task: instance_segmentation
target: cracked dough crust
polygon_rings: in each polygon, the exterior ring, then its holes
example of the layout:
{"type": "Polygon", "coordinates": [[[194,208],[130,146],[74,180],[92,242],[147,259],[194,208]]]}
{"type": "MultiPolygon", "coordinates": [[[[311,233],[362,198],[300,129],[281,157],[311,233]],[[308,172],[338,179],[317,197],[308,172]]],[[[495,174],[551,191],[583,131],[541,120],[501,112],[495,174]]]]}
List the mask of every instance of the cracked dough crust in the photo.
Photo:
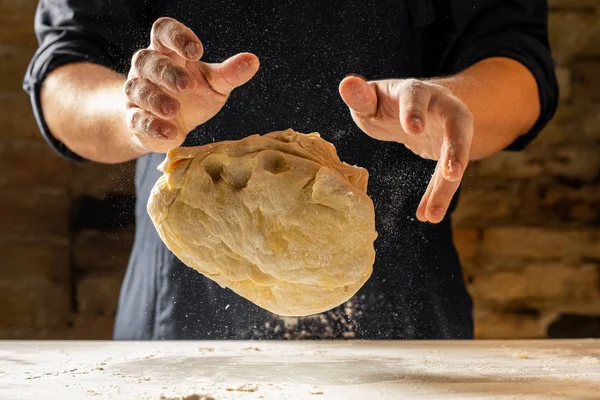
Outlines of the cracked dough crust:
{"type": "Polygon", "coordinates": [[[306,135],[289,130],[262,135],[253,135],[238,141],[224,141],[203,146],[171,149],[159,168],[164,174],[154,186],[147,206],[148,212],[163,242],[183,263],[272,313],[287,316],[304,316],[327,311],[350,299],[370,277],[375,257],[373,242],[377,238],[373,204],[367,193],[368,170],[341,162],[333,145],[314,133],[306,135]]]}

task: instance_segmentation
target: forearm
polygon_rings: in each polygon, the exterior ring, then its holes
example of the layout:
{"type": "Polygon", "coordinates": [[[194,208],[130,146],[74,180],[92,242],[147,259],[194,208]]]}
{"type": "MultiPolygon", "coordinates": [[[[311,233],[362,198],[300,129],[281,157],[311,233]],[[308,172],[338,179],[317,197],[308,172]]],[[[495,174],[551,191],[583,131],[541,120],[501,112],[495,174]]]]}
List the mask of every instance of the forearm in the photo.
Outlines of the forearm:
{"type": "Polygon", "coordinates": [[[505,58],[492,58],[481,61],[453,77],[432,80],[431,82],[447,87],[468,106],[474,118],[474,133],[470,156],[472,160],[484,158],[504,149],[520,136],[528,132],[538,119],[540,112],[540,102],[536,80],[528,69],[516,61],[505,58]]]}
{"type": "Polygon", "coordinates": [[[60,67],[48,75],[41,90],[41,103],[45,119],[52,135],[77,154],[89,160],[106,163],[118,163],[133,159],[142,155],[146,152],[133,141],[125,123],[126,101],[123,91],[124,77],[103,66],[87,63],[76,63],[60,67]]]}

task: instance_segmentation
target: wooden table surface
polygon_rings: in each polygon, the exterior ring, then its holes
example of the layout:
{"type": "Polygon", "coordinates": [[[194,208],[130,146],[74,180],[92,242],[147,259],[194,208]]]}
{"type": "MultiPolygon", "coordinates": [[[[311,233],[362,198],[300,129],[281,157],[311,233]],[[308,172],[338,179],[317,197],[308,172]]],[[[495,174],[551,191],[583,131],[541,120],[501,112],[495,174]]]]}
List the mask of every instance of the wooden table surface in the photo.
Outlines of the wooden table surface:
{"type": "Polygon", "coordinates": [[[75,399],[79,398],[148,399],[174,398],[201,399],[203,395],[216,399],[508,399],[600,399],[600,341],[589,340],[571,341],[535,341],[401,342],[397,341],[295,342],[243,342],[225,341],[203,342],[37,342],[0,341],[0,399],[75,399]]]}

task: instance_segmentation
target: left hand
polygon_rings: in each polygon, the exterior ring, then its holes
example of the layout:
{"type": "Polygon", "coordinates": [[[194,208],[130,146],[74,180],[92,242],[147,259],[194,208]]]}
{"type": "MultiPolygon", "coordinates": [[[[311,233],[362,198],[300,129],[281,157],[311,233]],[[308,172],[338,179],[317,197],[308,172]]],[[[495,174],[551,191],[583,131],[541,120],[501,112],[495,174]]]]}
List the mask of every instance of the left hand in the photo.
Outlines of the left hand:
{"type": "Polygon", "coordinates": [[[356,76],[345,77],[340,84],[339,90],[343,99],[350,109],[353,120],[365,133],[376,139],[401,143],[420,157],[438,161],[435,171],[417,209],[416,215],[419,221],[437,223],[443,219],[453,197],[459,186],[468,163],[473,135],[473,117],[467,106],[446,87],[429,82],[412,79],[397,79],[368,82],[356,76]]]}

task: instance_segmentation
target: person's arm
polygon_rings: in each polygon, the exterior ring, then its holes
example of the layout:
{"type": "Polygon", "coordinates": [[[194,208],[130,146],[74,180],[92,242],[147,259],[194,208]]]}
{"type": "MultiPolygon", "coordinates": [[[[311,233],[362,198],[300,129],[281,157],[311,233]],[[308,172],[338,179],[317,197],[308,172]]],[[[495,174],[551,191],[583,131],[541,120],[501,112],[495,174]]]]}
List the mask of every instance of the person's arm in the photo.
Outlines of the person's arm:
{"type": "Polygon", "coordinates": [[[466,105],[472,114],[474,123],[473,138],[469,154],[469,160],[476,160],[484,158],[505,149],[516,140],[530,131],[540,116],[540,102],[536,80],[528,69],[515,60],[504,58],[491,58],[479,62],[454,76],[427,81],[447,88],[466,105]]]}
{"type": "MultiPolygon", "coordinates": [[[[34,20],[34,30],[38,40],[39,46],[28,67],[22,86],[30,97],[33,111],[41,133],[51,147],[62,156],[77,161],[85,161],[87,156],[94,157],[92,133],[98,132],[112,139],[117,138],[117,107],[123,104],[122,85],[129,66],[128,62],[135,49],[145,46],[155,16],[154,1],[121,0],[116,2],[100,0],[92,2],[76,2],[64,0],[40,0],[34,20]],[[82,149],[70,149],[73,135],[81,136],[82,149]],[[98,126],[93,122],[101,113],[94,113],[94,109],[100,109],[108,116],[100,119],[98,126]]],[[[130,157],[116,152],[112,156],[114,161],[130,157]]],[[[120,145],[125,146],[124,151],[131,150],[122,137],[120,145]]],[[[100,140],[100,146],[104,145],[105,141],[100,140]]]]}
{"type": "Polygon", "coordinates": [[[345,78],[340,85],[340,94],[350,109],[353,119],[364,132],[377,139],[402,143],[420,157],[439,161],[416,213],[418,220],[436,223],[443,219],[454,195],[457,191],[469,160],[483,158],[502,150],[520,150],[532,140],[552,117],[557,107],[558,91],[547,35],[547,6],[544,0],[482,0],[475,3],[458,1],[451,2],[452,19],[457,33],[440,63],[440,73],[448,77],[436,79],[395,79],[368,82],[354,76],[345,78]]]}
{"type": "Polygon", "coordinates": [[[421,157],[438,161],[437,167],[417,211],[417,218],[422,221],[437,222],[442,220],[454,194],[457,190],[469,161],[486,157],[505,148],[531,129],[540,116],[540,105],[536,80],[523,65],[511,59],[501,58],[491,58],[479,62],[467,69],[451,77],[424,80],[408,79],[399,79],[367,82],[356,76],[346,77],[340,84],[340,94],[350,109],[354,120],[365,133],[379,140],[400,142],[421,157]]]}
{"type": "Polygon", "coordinates": [[[112,2],[101,0],[86,4],[64,0],[40,0],[35,19],[35,31],[40,45],[29,66],[23,84],[24,89],[30,96],[33,110],[42,134],[52,148],[65,157],[78,161],[90,160],[109,163],[125,161],[152,151],[164,152],[181,144],[190,130],[213,116],[223,106],[231,90],[249,80],[258,68],[258,59],[253,54],[241,53],[219,64],[208,64],[198,61],[202,54],[202,44],[192,31],[173,19],[163,17],[155,21],[154,1],[123,0],[112,2]],[[150,38],[150,46],[135,53],[136,49],[147,46],[150,38]]]}
{"type": "Polygon", "coordinates": [[[126,105],[127,101],[123,92],[123,88],[126,78],[106,67],[90,63],[73,63],[60,67],[47,76],[41,90],[41,104],[49,130],[55,138],[72,151],[85,159],[107,163],[117,163],[136,158],[148,152],[133,141],[125,123],[126,105]]]}
{"type": "Polygon", "coordinates": [[[48,128],[54,137],[75,153],[89,160],[107,163],[116,163],[129,160],[150,152],[165,152],[169,149],[181,145],[190,131],[214,116],[226,102],[229,94],[234,88],[247,82],[258,70],[258,59],[250,53],[240,53],[221,63],[209,64],[198,61],[202,54],[202,44],[195,34],[181,23],[169,18],[161,18],[153,24],[150,46],[135,53],[127,78],[105,67],[89,63],[79,63],[66,65],[50,73],[43,84],[41,92],[41,105],[48,128]]]}

